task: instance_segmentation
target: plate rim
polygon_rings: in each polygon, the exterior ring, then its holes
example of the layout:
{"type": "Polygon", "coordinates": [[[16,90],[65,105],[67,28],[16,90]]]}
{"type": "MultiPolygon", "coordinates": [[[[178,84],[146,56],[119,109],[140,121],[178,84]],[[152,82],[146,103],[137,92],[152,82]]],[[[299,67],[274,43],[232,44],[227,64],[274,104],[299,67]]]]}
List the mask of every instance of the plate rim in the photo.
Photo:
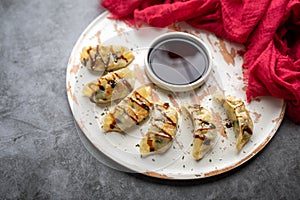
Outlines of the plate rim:
{"type": "MultiPolygon", "coordinates": [[[[106,18],[109,14],[108,10],[100,14],[100,15],[90,22],[88,26],[84,30],[77,39],[75,44],[72,49],[67,63],[66,74],[66,90],[68,102],[70,108],[72,113],[72,116],[76,123],[80,128],[80,130],[93,146],[99,151],[107,157],[115,162],[119,165],[128,169],[133,172],[139,173],[148,176],[156,178],[172,180],[195,180],[214,176],[219,175],[234,169],[240,166],[248,161],[260,152],[269,142],[274,136],[283,121],[286,110],[286,102],[282,99],[282,105],[279,117],[278,116],[278,121],[269,134],[265,140],[261,141],[260,145],[256,148],[247,156],[236,163],[234,163],[229,166],[222,169],[212,170],[211,172],[207,173],[202,176],[194,173],[190,173],[188,177],[184,177],[184,174],[179,175],[176,177],[168,176],[164,174],[151,171],[144,171],[142,172],[137,169],[134,169],[131,165],[131,167],[126,166],[126,165],[115,158],[115,157],[105,153],[105,151],[100,150],[94,142],[90,140],[85,132],[86,130],[83,129],[78,119],[76,119],[74,111],[74,101],[72,95],[72,89],[70,85],[70,73],[69,73],[71,65],[72,56],[80,43],[89,30],[102,18],[106,18]]],[[[89,149],[84,145],[88,149],[89,153],[91,153],[89,149]]],[[[96,157],[93,153],[92,156],[96,157]]]]}

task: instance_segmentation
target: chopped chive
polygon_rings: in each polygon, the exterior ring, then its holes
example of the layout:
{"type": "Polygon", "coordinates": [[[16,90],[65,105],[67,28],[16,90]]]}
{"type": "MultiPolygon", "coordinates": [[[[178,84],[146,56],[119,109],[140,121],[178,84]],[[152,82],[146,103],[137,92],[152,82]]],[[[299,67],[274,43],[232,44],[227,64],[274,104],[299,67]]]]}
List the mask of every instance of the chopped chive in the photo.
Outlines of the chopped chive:
{"type": "Polygon", "coordinates": [[[134,145],[137,147],[140,147],[140,145],[138,144],[134,145]]]}

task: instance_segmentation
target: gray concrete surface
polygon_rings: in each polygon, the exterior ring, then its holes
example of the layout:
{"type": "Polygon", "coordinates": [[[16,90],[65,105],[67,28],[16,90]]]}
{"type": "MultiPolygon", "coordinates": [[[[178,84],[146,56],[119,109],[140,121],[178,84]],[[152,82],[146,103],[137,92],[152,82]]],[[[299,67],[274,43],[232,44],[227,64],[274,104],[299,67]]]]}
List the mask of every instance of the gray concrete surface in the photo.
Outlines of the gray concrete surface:
{"type": "Polygon", "coordinates": [[[188,199],[299,199],[300,193],[300,164],[299,146],[300,140],[300,126],[293,124],[290,120],[285,118],[279,130],[269,144],[256,156],[248,162],[240,167],[227,173],[210,178],[192,181],[169,181],[156,179],[133,173],[127,173],[113,169],[100,162],[88,151],[76,130],[76,126],[69,108],[66,96],[65,83],[66,66],[73,46],[81,33],[88,24],[104,10],[97,9],[98,0],[60,0],[54,1],[32,0],[0,0],[0,130],[0,199],[171,199],[175,200],[188,199]]]}

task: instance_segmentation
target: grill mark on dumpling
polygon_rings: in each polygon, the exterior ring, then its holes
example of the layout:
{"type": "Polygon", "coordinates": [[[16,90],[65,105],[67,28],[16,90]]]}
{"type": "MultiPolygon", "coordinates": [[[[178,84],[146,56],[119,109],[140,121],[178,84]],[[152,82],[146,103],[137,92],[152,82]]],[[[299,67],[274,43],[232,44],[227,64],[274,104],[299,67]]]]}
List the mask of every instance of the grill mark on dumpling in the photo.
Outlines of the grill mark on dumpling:
{"type": "Polygon", "coordinates": [[[149,151],[151,152],[155,151],[155,149],[153,145],[153,142],[152,141],[154,140],[147,138],[147,144],[149,147],[149,151]]]}
{"type": "Polygon", "coordinates": [[[119,76],[119,74],[115,73],[113,74],[119,79],[117,80],[121,80],[119,81],[121,82],[127,87],[128,91],[132,91],[133,89],[131,85],[126,79],[119,76]]]}
{"type": "MultiPolygon", "coordinates": [[[[195,118],[195,117],[193,118],[195,125],[198,122],[199,123],[201,127],[193,131],[195,132],[202,131],[206,131],[211,130],[216,128],[216,126],[214,124],[204,120],[200,118],[195,118]]],[[[194,109],[190,112],[192,116],[195,116],[195,113],[197,113],[201,111],[201,109],[205,109],[199,105],[196,104],[190,107],[194,109]]]]}
{"type": "Polygon", "coordinates": [[[156,104],[155,107],[158,112],[159,112],[162,117],[163,118],[157,118],[153,120],[156,121],[160,121],[164,124],[161,126],[155,123],[151,125],[162,131],[161,132],[161,134],[164,134],[168,136],[169,137],[173,138],[173,137],[169,132],[164,129],[164,125],[167,124],[173,126],[175,132],[176,130],[176,126],[177,124],[167,115],[166,111],[169,107],[168,103],[164,103],[166,104],[160,105],[156,104]],[[162,107],[166,109],[164,109],[160,108],[162,107]]]}
{"type": "Polygon", "coordinates": [[[241,102],[240,103],[234,106],[233,109],[235,110],[240,107],[244,106],[244,104],[245,103],[241,102]]]}
{"type": "Polygon", "coordinates": [[[167,124],[175,127],[176,125],[177,124],[173,124],[175,123],[164,119],[154,119],[154,121],[159,121],[165,124],[167,124]]]}
{"type": "Polygon", "coordinates": [[[116,59],[119,59],[117,60],[122,59],[126,61],[127,64],[128,62],[127,58],[126,58],[122,55],[116,59]]]}
{"type": "Polygon", "coordinates": [[[204,141],[206,137],[204,136],[206,135],[196,135],[198,134],[194,135],[195,140],[197,138],[203,141],[204,141]]]}
{"type": "Polygon", "coordinates": [[[86,66],[87,64],[88,59],[84,58],[83,59],[83,65],[86,66]]]}
{"type": "Polygon", "coordinates": [[[165,130],[161,127],[160,127],[156,124],[154,124],[152,125],[159,129],[162,133],[172,138],[173,136],[170,134],[165,130]]]}
{"type": "Polygon", "coordinates": [[[171,138],[173,137],[168,134],[166,134],[154,133],[155,137],[159,137],[157,136],[162,137],[168,139],[173,139],[171,138]]]}
{"type": "MultiPolygon", "coordinates": [[[[105,62],[102,55],[100,54],[99,49],[99,45],[97,45],[96,48],[96,52],[94,58],[95,56],[95,61],[96,59],[98,57],[99,57],[104,66],[105,69],[105,71],[108,66],[110,62],[110,58],[111,52],[108,52],[107,56],[108,56],[107,62],[105,62]]],[[[95,65],[95,62],[94,63],[93,65],[95,65]]],[[[89,54],[90,56],[90,53],[89,54]]]]}
{"type": "Polygon", "coordinates": [[[109,125],[110,129],[114,129],[117,125],[116,119],[115,118],[112,113],[109,113],[110,117],[112,120],[111,124],[109,125]]]}
{"type": "MultiPolygon", "coordinates": [[[[166,134],[172,137],[172,135],[168,133],[169,132],[164,129],[164,127],[165,123],[166,124],[171,125],[175,132],[176,128],[176,124],[174,125],[175,124],[169,121],[166,121],[162,119],[155,119],[155,121],[162,121],[160,122],[164,123],[164,125],[160,126],[156,123],[153,123],[152,126],[154,126],[165,134],[166,134]]],[[[172,128],[170,127],[169,127],[170,129],[172,128]]]]}
{"type": "Polygon", "coordinates": [[[151,105],[152,107],[152,103],[151,103],[145,98],[136,91],[135,90],[134,95],[136,99],[135,101],[131,96],[130,99],[130,100],[134,102],[145,110],[149,112],[150,110],[151,105]]]}
{"type": "Polygon", "coordinates": [[[155,151],[155,149],[153,143],[153,139],[150,138],[150,135],[153,134],[154,136],[154,138],[156,138],[154,141],[161,139],[161,138],[172,139],[172,136],[171,136],[167,134],[162,134],[150,132],[148,132],[147,140],[147,144],[149,147],[149,151],[151,152],[155,151]]]}
{"type": "Polygon", "coordinates": [[[128,99],[136,105],[140,107],[148,112],[150,111],[150,109],[146,104],[145,102],[138,100],[140,99],[135,99],[131,97],[128,99]]]}
{"type": "MultiPolygon", "coordinates": [[[[235,111],[239,108],[244,106],[244,102],[240,102],[240,103],[234,106],[233,108],[235,112],[235,115],[237,120],[236,120],[232,123],[236,124],[240,123],[238,121],[238,119],[243,118],[245,117],[241,115],[238,115],[237,111],[235,111]]],[[[248,125],[242,124],[241,127],[242,133],[243,135],[245,131],[248,132],[251,136],[253,133],[251,129],[248,125]]]]}
{"type": "Polygon", "coordinates": [[[128,59],[123,56],[124,55],[118,56],[114,53],[112,53],[112,56],[114,60],[114,64],[115,63],[119,62],[117,61],[121,59],[124,60],[125,60],[126,63],[128,63],[128,59]]]}
{"type": "MultiPolygon", "coordinates": [[[[89,52],[88,55],[89,53],[89,58],[91,65],[91,70],[94,71],[95,67],[95,65],[96,61],[95,63],[96,58],[95,61],[92,57],[91,52],[90,50],[89,52]]],[[[95,55],[96,57],[96,54],[95,55]]]]}
{"type": "Polygon", "coordinates": [[[169,103],[164,103],[163,106],[166,110],[167,109],[170,107],[169,103]]]}
{"type": "Polygon", "coordinates": [[[202,126],[194,131],[194,132],[207,130],[211,130],[216,128],[216,126],[212,123],[211,123],[199,118],[194,118],[194,121],[198,121],[201,125],[199,126],[202,126]]]}
{"type": "Polygon", "coordinates": [[[136,113],[132,110],[134,112],[131,112],[135,114],[134,115],[133,117],[130,113],[128,113],[126,109],[121,106],[117,105],[116,108],[116,109],[120,109],[124,111],[124,113],[128,116],[136,123],[138,122],[138,117],[136,113]]]}
{"type": "Polygon", "coordinates": [[[142,102],[145,102],[148,103],[151,107],[152,103],[150,102],[140,94],[136,91],[135,90],[134,94],[136,98],[142,102]]]}
{"type": "MultiPolygon", "coordinates": [[[[126,61],[127,64],[128,62],[127,58],[125,58],[122,54],[119,56],[118,57],[115,51],[111,45],[110,50],[112,54],[112,58],[113,57],[115,63],[119,62],[117,61],[121,59],[122,59],[126,61]]],[[[122,52],[122,49],[119,50],[122,52]]]]}
{"type": "MultiPolygon", "coordinates": [[[[126,107],[132,111],[132,112],[129,113],[127,109],[119,105],[118,105],[114,108],[117,109],[123,110],[123,113],[127,115],[132,121],[136,123],[136,124],[140,122],[141,120],[138,119],[138,116],[134,110],[129,107],[131,106],[126,107]],[[133,114],[135,115],[132,115],[133,114]]],[[[134,103],[144,109],[147,110],[148,113],[150,111],[144,108],[144,104],[143,103],[145,102],[140,102],[136,100],[131,97],[130,96],[128,100],[132,101],[134,103]]],[[[116,120],[114,117],[113,118],[116,120]]],[[[137,93],[136,91],[135,93],[137,93]]],[[[145,99],[144,97],[143,99],[145,99]]]]}
{"type": "Polygon", "coordinates": [[[157,107],[162,107],[158,105],[156,106],[157,110],[161,113],[161,115],[167,119],[167,122],[165,122],[171,125],[176,127],[176,123],[169,117],[165,111],[169,108],[169,104],[167,103],[166,103],[162,106],[166,109],[164,110],[160,108],[157,107]],[[167,104],[168,104],[168,106],[164,105],[167,104]]]}
{"type": "Polygon", "coordinates": [[[98,84],[93,83],[89,83],[88,86],[93,92],[91,96],[90,95],[90,99],[94,104],[95,102],[95,100],[93,99],[97,93],[99,91],[92,88],[92,85],[99,87],[99,90],[104,91],[102,92],[107,93],[110,88],[104,87],[104,85],[108,85],[107,84],[111,86],[111,88],[114,88],[117,84],[121,82],[122,83],[127,87],[128,91],[131,91],[132,89],[131,85],[126,81],[128,80],[122,79],[120,75],[114,72],[111,72],[111,77],[103,77],[98,79],[98,84]],[[106,80],[107,83],[102,85],[101,83],[101,79],[104,80],[102,79],[106,80]]]}
{"type": "Polygon", "coordinates": [[[243,135],[245,131],[251,135],[253,134],[252,130],[251,129],[248,125],[244,125],[241,127],[243,135]]]}
{"type": "Polygon", "coordinates": [[[121,51],[116,53],[119,49],[115,49],[113,45],[105,46],[99,45],[95,45],[97,46],[89,46],[85,51],[83,48],[84,54],[86,50],[86,52],[88,56],[86,57],[82,56],[81,59],[83,65],[87,67],[93,71],[97,70],[107,72],[116,70],[114,68],[116,63],[119,63],[118,60],[123,60],[126,62],[120,62],[121,66],[126,67],[129,63],[131,61],[131,57],[134,58],[132,51],[126,48],[122,48],[118,51],[121,51]],[[124,54],[124,53],[128,51],[128,52],[133,55],[129,58],[126,58],[124,54]],[[102,52],[101,53],[102,47],[104,48],[102,52]],[[106,60],[106,62],[104,58],[108,58],[106,60]],[[102,68],[103,66],[104,70],[102,68]],[[110,68],[109,70],[107,69],[110,68]]]}

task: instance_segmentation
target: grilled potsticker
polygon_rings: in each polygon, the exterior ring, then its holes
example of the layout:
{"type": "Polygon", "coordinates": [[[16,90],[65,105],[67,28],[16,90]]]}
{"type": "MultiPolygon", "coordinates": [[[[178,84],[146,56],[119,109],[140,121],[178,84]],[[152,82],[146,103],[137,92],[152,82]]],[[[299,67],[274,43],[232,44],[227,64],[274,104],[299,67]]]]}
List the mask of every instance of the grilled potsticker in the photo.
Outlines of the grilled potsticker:
{"type": "Polygon", "coordinates": [[[250,116],[248,111],[245,106],[244,102],[240,99],[232,96],[229,96],[225,99],[219,99],[225,109],[230,121],[233,125],[234,130],[237,141],[236,147],[239,152],[248,141],[252,135],[253,131],[253,122],[250,116]]]}
{"type": "Polygon", "coordinates": [[[113,72],[110,72],[95,81],[91,82],[84,86],[83,91],[82,91],[85,96],[89,97],[92,102],[97,104],[106,103],[107,103],[114,100],[121,99],[128,95],[133,89],[134,88],[135,76],[133,72],[127,68],[123,68],[113,72]]]}
{"type": "Polygon", "coordinates": [[[126,97],[118,104],[114,107],[113,111],[110,112],[104,116],[103,121],[103,128],[104,132],[109,132],[113,131],[120,132],[124,132],[131,127],[141,122],[149,116],[149,112],[153,105],[152,100],[152,88],[149,86],[141,86],[126,97]]]}
{"type": "Polygon", "coordinates": [[[101,73],[113,71],[118,69],[123,68],[130,64],[134,58],[134,54],[127,47],[121,46],[111,45],[107,46],[97,45],[98,46],[91,47],[91,46],[83,48],[80,57],[81,63],[90,70],[94,71],[101,72],[101,73]]]}
{"type": "Polygon", "coordinates": [[[199,160],[203,158],[206,153],[210,151],[215,143],[215,139],[217,135],[217,130],[215,125],[216,123],[213,117],[211,112],[208,111],[208,110],[201,106],[196,104],[194,105],[189,105],[185,104],[184,103],[183,108],[185,108],[189,115],[193,123],[194,129],[193,137],[194,135],[193,144],[193,152],[192,154],[195,160],[199,160]]]}
{"type": "Polygon", "coordinates": [[[171,146],[177,130],[178,114],[176,110],[169,105],[169,103],[159,103],[154,105],[152,112],[151,110],[150,126],[148,131],[145,137],[141,140],[140,145],[140,153],[145,156],[148,155],[158,153],[163,153],[171,146]]]}

